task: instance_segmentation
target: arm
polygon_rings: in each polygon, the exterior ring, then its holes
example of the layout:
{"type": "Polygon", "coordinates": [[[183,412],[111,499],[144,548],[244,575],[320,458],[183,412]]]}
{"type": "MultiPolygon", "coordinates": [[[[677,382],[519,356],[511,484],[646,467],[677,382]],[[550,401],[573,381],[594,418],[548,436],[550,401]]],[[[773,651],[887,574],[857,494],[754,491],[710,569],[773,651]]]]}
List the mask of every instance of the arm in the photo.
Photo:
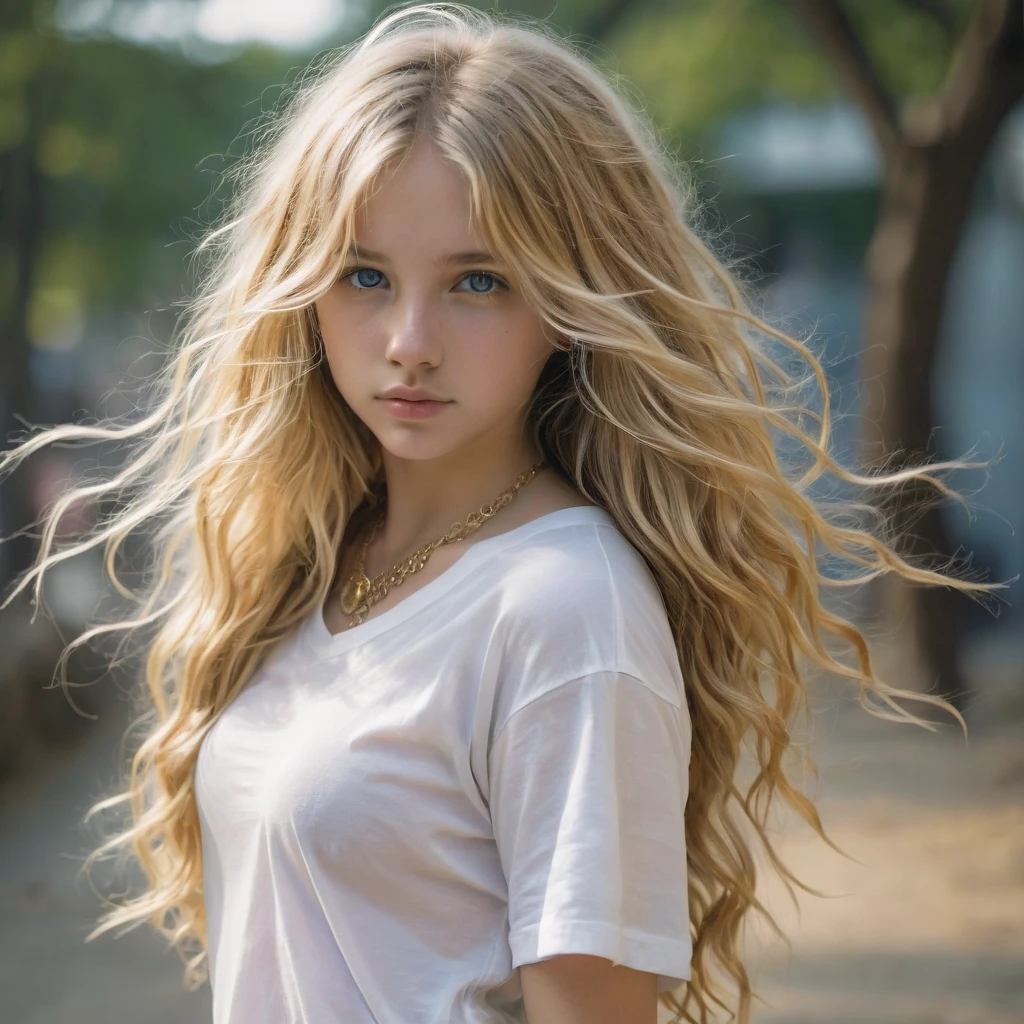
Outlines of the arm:
{"type": "Polygon", "coordinates": [[[524,1003],[529,1024],[657,1024],[657,978],[655,974],[613,964],[611,960],[596,956],[581,954],[561,954],[520,967],[524,1003]]]}
{"type": "Polygon", "coordinates": [[[624,672],[603,671],[563,683],[533,698],[510,715],[491,748],[489,764],[491,818],[509,893],[509,938],[513,967],[519,967],[526,1014],[532,1024],[656,1024],[658,976],[664,976],[663,990],[690,976],[691,949],[686,868],[685,819],[690,741],[686,708],[624,672]]]}

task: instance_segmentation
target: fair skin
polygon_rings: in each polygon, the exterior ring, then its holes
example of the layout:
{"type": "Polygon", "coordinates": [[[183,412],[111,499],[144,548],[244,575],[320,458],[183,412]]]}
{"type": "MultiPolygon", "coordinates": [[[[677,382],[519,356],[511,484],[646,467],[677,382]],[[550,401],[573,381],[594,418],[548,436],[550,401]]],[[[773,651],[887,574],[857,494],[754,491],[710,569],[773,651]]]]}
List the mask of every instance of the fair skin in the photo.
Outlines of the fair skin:
{"type": "MultiPolygon", "coordinates": [[[[372,579],[494,498],[541,457],[525,426],[527,405],[553,346],[538,315],[525,301],[510,270],[493,255],[456,263],[456,254],[483,254],[487,248],[473,226],[469,190],[462,174],[431,142],[420,140],[400,165],[391,169],[356,216],[354,252],[338,282],[315,303],[331,374],[342,396],[380,443],[388,494],[386,519],[366,556],[365,571],[372,579]],[[416,419],[402,417],[379,395],[395,384],[422,389],[446,401],[433,416],[416,419]]],[[[601,957],[574,954],[551,957],[520,968],[525,1006],[530,1024],[656,1024],[656,975],[617,965],[601,957]]],[[[425,566],[371,607],[365,621],[386,611],[450,567],[474,542],[499,534],[557,509],[592,504],[549,468],[541,471],[511,502],[464,542],[438,546],[425,566]]],[[[333,634],[351,628],[336,596],[353,568],[354,545],[345,546],[337,583],[324,608],[324,622],[333,634]]]]}
{"type": "MultiPolygon", "coordinates": [[[[339,392],[380,443],[388,494],[386,521],[366,553],[365,572],[372,579],[495,498],[542,457],[525,428],[526,407],[544,365],[554,349],[537,314],[526,304],[507,267],[493,259],[476,258],[469,262],[444,262],[462,253],[482,253],[487,247],[472,226],[468,189],[460,172],[429,143],[420,142],[400,165],[390,169],[355,218],[355,248],[334,286],[315,303],[328,363],[339,392]],[[425,420],[396,416],[380,393],[396,384],[419,388],[447,401],[440,413],[425,420]]],[[[370,609],[365,622],[385,612],[451,566],[475,542],[513,528],[551,510],[590,503],[549,469],[544,469],[471,538],[435,549],[423,570],[409,576],[370,609]]],[[[337,599],[325,605],[325,622],[335,634],[351,627],[337,599]]],[[[352,571],[356,545],[348,544],[343,554],[335,591],[352,571]]]]}

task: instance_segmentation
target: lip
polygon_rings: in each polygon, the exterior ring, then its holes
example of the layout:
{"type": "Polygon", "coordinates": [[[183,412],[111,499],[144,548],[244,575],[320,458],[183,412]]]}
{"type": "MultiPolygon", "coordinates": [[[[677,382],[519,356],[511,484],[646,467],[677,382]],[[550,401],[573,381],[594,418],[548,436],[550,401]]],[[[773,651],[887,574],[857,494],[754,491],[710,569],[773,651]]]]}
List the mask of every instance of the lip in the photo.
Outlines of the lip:
{"type": "Polygon", "coordinates": [[[445,401],[438,396],[423,389],[409,387],[401,385],[393,385],[381,393],[380,397],[384,399],[400,399],[408,401],[433,401],[441,403],[445,401]]]}
{"type": "Polygon", "coordinates": [[[434,400],[410,400],[399,398],[381,398],[384,404],[392,415],[400,419],[420,420],[429,418],[441,412],[450,402],[434,400]]]}

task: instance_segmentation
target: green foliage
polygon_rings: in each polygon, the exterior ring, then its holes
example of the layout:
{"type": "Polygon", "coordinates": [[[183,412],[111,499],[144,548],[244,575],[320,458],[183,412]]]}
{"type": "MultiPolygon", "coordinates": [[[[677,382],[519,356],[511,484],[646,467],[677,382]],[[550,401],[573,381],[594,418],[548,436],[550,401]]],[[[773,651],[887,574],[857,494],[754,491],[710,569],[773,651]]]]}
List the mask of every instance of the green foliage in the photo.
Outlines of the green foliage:
{"type": "Polygon", "coordinates": [[[947,35],[939,23],[916,7],[898,0],[859,0],[847,5],[851,20],[865,44],[889,89],[899,97],[913,97],[933,92],[940,86],[949,66],[954,46],[978,4],[976,0],[946,0],[942,6],[949,11],[955,24],[954,36],[947,35]]]}
{"type": "MultiPolygon", "coordinates": [[[[29,313],[30,334],[38,340],[74,322],[90,304],[125,306],[166,304],[179,296],[191,245],[217,207],[206,202],[216,191],[220,173],[244,149],[243,133],[305,58],[251,45],[221,64],[195,64],[173,49],[138,46],[110,39],[71,40],[45,27],[51,0],[17,0],[0,22],[0,161],[31,161],[43,177],[43,211],[33,269],[34,284],[29,313]]],[[[814,104],[840,91],[833,71],[800,21],[782,0],[639,0],[592,52],[644,104],[657,122],[680,142],[681,156],[714,158],[714,128],[731,113],[773,99],[814,104]]],[[[948,33],[913,5],[897,0],[858,0],[846,4],[890,88],[900,97],[934,89],[946,71],[953,43],[948,33]]],[[[522,0],[497,6],[543,19],[578,41],[588,41],[612,0],[568,0],[558,3],[522,0]]],[[[0,268],[4,268],[0,320],[10,307],[9,269],[17,262],[11,231],[0,234],[0,268]]],[[[23,201],[15,174],[6,197],[0,196],[0,220],[13,223],[13,206],[23,201]]],[[[950,0],[960,29],[977,0],[950,0]]],[[[377,2],[366,6],[367,24],[387,5],[377,2]]]]}
{"type": "MultiPolygon", "coordinates": [[[[682,142],[683,156],[691,156],[713,144],[713,128],[732,112],[767,102],[782,100],[797,104],[819,103],[841,93],[841,86],[829,63],[800,20],[783,0],[691,0],[666,7],[644,6],[609,42],[617,58],[612,69],[626,78],[645,97],[650,114],[662,128],[682,142]]],[[[934,90],[946,74],[954,43],[937,22],[911,4],[893,0],[858,0],[845,5],[889,89],[900,99],[934,90]]],[[[947,4],[961,27],[976,4],[976,0],[960,0],[947,4]]]]}
{"type": "MultiPolygon", "coordinates": [[[[0,156],[32,161],[43,177],[43,216],[33,275],[35,282],[29,310],[29,336],[39,342],[79,317],[82,309],[93,304],[121,307],[177,298],[184,276],[185,260],[212,209],[202,207],[217,187],[219,174],[240,150],[239,134],[259,111],[264,91],[285,79],[292,61],[270,48],[250,47],[236,60],[213,66],[196,65],[176,54],[111,40],[73,42],[56,36],[45,37],[11,33],[0,38],[0,54],[14,52],[18,59],[0,62],[0,156]]],[[[9,233],[5,231],[0,256],[6,266],[13,262],[9,233]]],[[[20,202],[16,190],[5,203],[20,202]]]]}

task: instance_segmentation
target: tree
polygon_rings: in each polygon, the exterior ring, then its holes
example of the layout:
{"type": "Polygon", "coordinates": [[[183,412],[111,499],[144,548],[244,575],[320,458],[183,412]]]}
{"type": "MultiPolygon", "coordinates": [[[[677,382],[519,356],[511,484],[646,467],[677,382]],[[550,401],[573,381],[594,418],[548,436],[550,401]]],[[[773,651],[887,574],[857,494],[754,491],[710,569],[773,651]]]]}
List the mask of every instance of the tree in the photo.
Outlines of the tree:
{"type": "MultiPolygon", "coordinates": [[[[23,415],[34,413],[29,365],[28,318],[43,227],[45,184],[36,157],[59,83],[62,42],[38,39],[33,31],[36,5],[25,0],[6,9],[0,27],[0,63],[6,69],[0,94],[7,115],[0,126],[0,262],[8,279],[0,296],[0,415],[0,426],[6,432],[11,426],[16,403],[21,403],[23,415]]],[[[0,536],[32,520],[26,482],[6,482],[0,492],[0,536]]],[[[32,555],[31,543],[23,535],[7,542],[6,557],[0,563],[9,573],[29,567],[32,555]]]]}
{"type": "MultiPolygon", "coordinates": [[[[268,47],[250,46],[219,63],[196,64],[174,47],[138,46],[103,33],[73,39],[54,27],[54,0],[13,0],[0,14],[0,367],[0,429],[5,447],[10,436],[47,417],[46,394],[37,391],[30,368],[34,349],[99,307],[130,311],[154,304],[165,307],[180,294],[188,249],[210,211],[203,205],[214,198],[219,173],[236,154],[226,151],[267,100],[267,89],[283,82],[293,61],[268,47]]],[[[11,536],[35,518],[29,497],[30,475],[22,470],[5,479],[0,487],[0,535],[8,538],[0,549],[0,584],[29,567],[35,554],[31,536],[11,536]]]]}
{"type": "MultiPolygon", "coordinates": [[[[998,127],[1024,93],[1024,2],[1020,0],[868,0],[844,7],[840,0],[788,0],[788,6],[766,0],[695,0],[669,15],[643,17],[627,30],[617,48],[625,73],[640,85],[668,127],[693,147],[710,139],[709,129],[727,113],[780,96],[803,101],[820,101],[839,82],[872,127],[882,162],[880,210],[866,258],[865,358],[863,376],[869,384],[862,451],[867,465],[891,454],[890,469],[928,453],[934,422],[931,381],[950,269],[982,163],[998,127]]],[[[966,597],[950,588],[907,589],[890,585],[884,592],[889,610],[909,613],[904,639],[938,689],[963,705],[966,695],[956,660],[966,597]]],[[[911,556],[948,556],[951,547],[937,504],[917,507],[904,495],[890,495],[882,506],[908,541],[911,556]]]]}
{"type": "MultiPolygon", "coordinates": [[[[865,332],[868,339],[866,379],[884,384],[889,401],[877,386],[868,393],[866,422],[878,426],[881,444],[888,450],[898,449],[900,460],[928,450],[934,419],[930,382],[944,307],[943,299],[955,252],[965,224],[974,184],[998,126],[1024,94],[1024,2],[1020,0],[983,0],[960,37],[946,78],[937,90],[899,108],[840,0],[790,0],[830,59],[845,88],[867,116],[883,159],[882,209],[866,259],[867,290],[865,332]]],[[[895,592],[890,589],[887,596],[899,607],[899,598],[909,598],[910,625],[929,676],[958,703],[964,704],[965,690],[956,659],[965,596],[947,587],[895,592]]],[[[896,525],[914,523],[913,540],[920,554],[949,553],[950,545],[938,506],[932,502],[921,516],[892,502],[896,525]]],[[[952,37],[956,32],[957,12],[940,0],[904,4],[924,12],[952,37]]]]}

